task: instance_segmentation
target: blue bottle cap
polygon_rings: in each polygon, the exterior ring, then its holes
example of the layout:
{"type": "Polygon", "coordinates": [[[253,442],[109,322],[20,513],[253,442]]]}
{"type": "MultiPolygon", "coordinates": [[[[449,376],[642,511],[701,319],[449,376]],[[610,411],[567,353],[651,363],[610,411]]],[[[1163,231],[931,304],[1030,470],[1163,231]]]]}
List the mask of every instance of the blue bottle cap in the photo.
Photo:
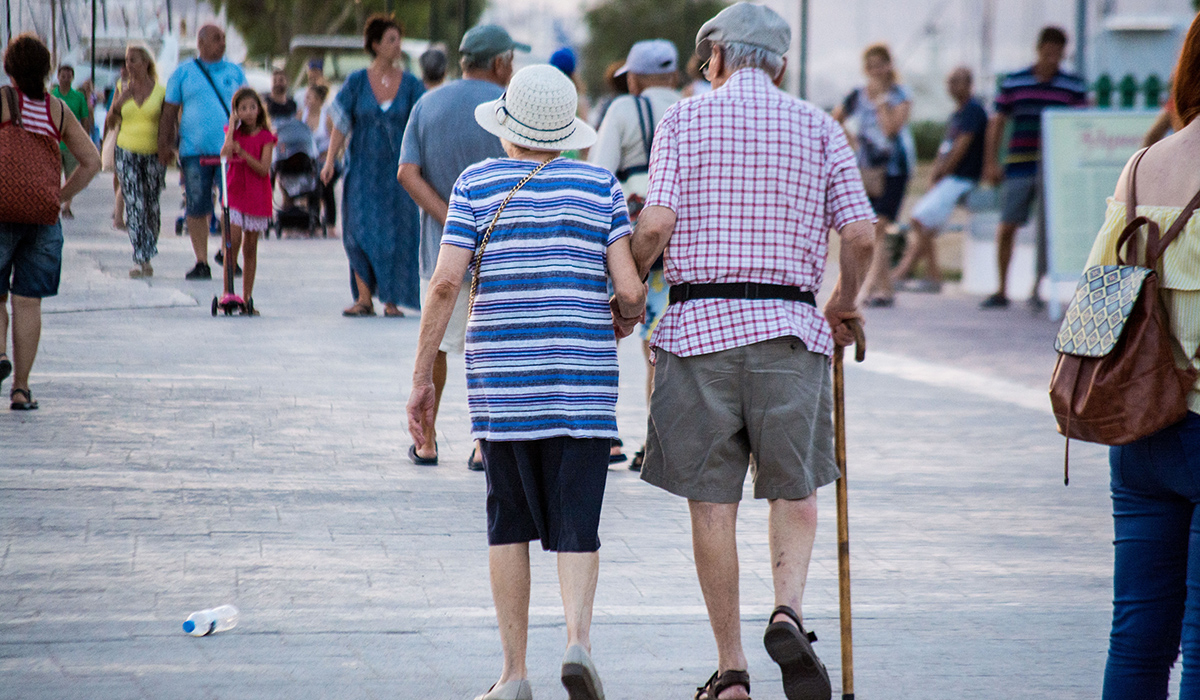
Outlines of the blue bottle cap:
{"type": "Polygon", "coordinates": [[[182,628],[186,633],[191,634],[195,629],[195,622],[191,620],[188,620],[183,623],[182,628]]]}

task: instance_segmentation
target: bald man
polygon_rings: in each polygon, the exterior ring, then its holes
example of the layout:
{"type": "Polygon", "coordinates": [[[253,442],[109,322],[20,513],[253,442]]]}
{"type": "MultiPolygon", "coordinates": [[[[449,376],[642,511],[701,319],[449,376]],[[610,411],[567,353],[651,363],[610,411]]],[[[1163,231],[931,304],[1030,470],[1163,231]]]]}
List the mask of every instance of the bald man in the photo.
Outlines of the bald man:
{"type": "Polygon", "coordinates": [[[160,161],[169,165],[178,142],[178,151],[184,178],[187,203],[186,220],[196,259],[195,267],[185,275],[187,280],[211,280],[212,274],[207,259],[209,219],[213,212],[212,186],[219,182],[218,165],[210,164],[207,159],[218,157],[224,141],[224,129],[230,118],[230,106],[234,92],[247,81],[241,68],[225,60],[225,31],[215,24],[206,24],[197,34],[198,58],[180,64],[169,79],[160,120],[158,149],[160,161]]]}
{"type": "Polygon", "coordinates": [[[948,122],[946,132],[931,173],[931,189],[914,205],[910,222],[910,234],[904,257],[892,274],[894,284],[904,280],[918,261],[923,261],[925,277],[916,284],[914,291],[940,292],[942,278],[937,262],[934,240],[960,200],[978,184],[982,174],[985,139],[988,117],[982,105],[972,97],[972,73],[967,67],[958,67],[947,77],[947,91],[958,107],[948,122]]]}

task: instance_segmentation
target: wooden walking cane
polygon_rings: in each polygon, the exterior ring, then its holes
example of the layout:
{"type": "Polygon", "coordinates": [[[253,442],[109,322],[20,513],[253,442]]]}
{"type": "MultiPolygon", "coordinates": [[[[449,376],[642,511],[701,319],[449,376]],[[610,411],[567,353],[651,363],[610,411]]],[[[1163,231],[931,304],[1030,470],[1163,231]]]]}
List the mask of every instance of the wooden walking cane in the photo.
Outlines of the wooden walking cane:
{"type": "MultiPolygon", "coordinates": [[[[843,700],[854,700],[850,580],[849,536],[846,473],[847,462],[846,455],[844,384],[843,367],[843,348],[839,346],[834,349],[833,371],[835,454],[841,476],[836,483],[839,591],[840,607],[842,675],[843,700]]],[[[863,331],[859,322],[852,320],[847,322],[855,337],[855,360],[860,363],[865,359],[866,343],[863,331]]]]}

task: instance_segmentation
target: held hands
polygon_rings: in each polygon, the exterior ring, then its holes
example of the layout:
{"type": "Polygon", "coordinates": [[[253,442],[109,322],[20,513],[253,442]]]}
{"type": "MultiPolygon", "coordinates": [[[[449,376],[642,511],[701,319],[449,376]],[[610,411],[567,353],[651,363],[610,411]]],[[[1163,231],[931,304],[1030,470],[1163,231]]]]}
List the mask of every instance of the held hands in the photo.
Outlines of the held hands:
{"type": "Polygon", "coordinates": [[[622,316],[619,304],[615,296],[610,299],[610,308],[612,315],[614,332],[617,339],[621,339],[630,335],[638,324],[644,322],[645,316],[644,305],[641,312],[637,317],[626,317],[622,316]]]}
{"type": "Polygon", "coordinates": [[[414,379],[413,385],[407,405],[408,429],[418,449],[424,448],[432,436],[429,435],[428,427],[433,424],[435,404],[435,389],[431,378],[420,379],[414,379]]]}

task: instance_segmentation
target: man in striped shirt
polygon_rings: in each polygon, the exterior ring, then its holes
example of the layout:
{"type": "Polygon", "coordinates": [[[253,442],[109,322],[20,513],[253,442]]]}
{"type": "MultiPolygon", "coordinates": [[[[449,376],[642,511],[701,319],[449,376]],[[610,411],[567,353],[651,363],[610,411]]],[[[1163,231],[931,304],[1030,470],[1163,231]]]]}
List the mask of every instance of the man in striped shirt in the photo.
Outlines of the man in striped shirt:
{"type": "Polygon", "coordinates": [[[695,698],[699,700],[745,700],[751,684],[741,638],[736,519],[750,456],[754,454],[754,497],[768,499],[775,606],[763,643],[780,666],[788,700],[828,700],[832,688],[801,624],[801,601],[816,529],[816,490],[839,477],[833,454],[830,361],[834,345],[853,342],[848,322],[860,317],[855,301],[872,256],[875,219],[844,131],[826,112],[779,91],[791,33],[786,21],[768,8],[743,2],[727,8],[702,27],[696,41],[714,91],[681,101],[667,110],[657,128],[651,157],[649,190],[633,241],[634,256],[643,277],[663,250],[670,302],[651,338],[657,364],[642,479],[689,500],[696,566],[718,649],[718,670],[695,698]],[[840,277],[823,313],[816,308],[814,293],[822,287],[831,227],[840,231],[840,277]]]}
{"type": "MultiPolygon", "coordinates": [[[[1087,100],[1087,87],[1081,78],[1060,70],[1067,42],[1066,34],[1060,28],[1049,26],[1041,30],[1037,44],[1037,62],[1029,68],[1010,74],[1002,81],[995,102],[996,112],[988,126],[985,144],[985,179],[995,184],[1001,184],[1001,221],[997,233],[999,290],[980,305],[984,309],[1008,307],[1007,276],[1017,230],[1027,222],[1041,190],[1041,115],[1046,108],[1083,106],[1087,100]],[[998,160],[1000,141],[1010,120],[1013,128],[1008,144],[1008,155],[1002,172],[998,160]]],[[[1042,307],[1037,287],[1046,270],[1046,245],[1044,219],[1040,208],[1037,229],[1037,268],[1030,304],[1037,311],[1042,307]]]]}

